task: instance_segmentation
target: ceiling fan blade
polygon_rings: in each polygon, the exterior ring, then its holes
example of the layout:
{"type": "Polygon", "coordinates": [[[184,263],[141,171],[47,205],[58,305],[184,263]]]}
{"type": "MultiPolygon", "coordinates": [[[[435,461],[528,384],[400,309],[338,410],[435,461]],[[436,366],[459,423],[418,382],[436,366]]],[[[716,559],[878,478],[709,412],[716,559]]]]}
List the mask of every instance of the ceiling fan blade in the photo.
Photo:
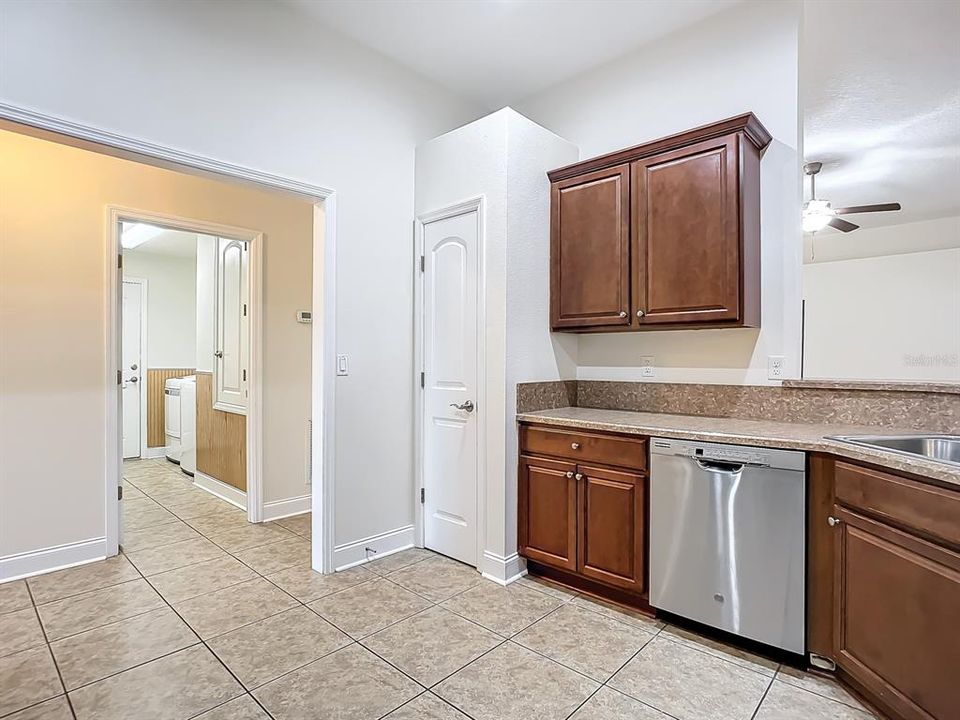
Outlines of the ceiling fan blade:
{"type": "Polygon", "coordinates": [[[842,219],[834,217],[828,223],[829,226],[846,233],[858,229],[860,226],[842,219]]]}
{"type": "Polygon", "coordinates": [[[897,211],[902,209],[900,203],[885,203],[883,204],[878,204],[848,207],[835,209],[835,213],[838,215],[876,212],[897,211]]]}

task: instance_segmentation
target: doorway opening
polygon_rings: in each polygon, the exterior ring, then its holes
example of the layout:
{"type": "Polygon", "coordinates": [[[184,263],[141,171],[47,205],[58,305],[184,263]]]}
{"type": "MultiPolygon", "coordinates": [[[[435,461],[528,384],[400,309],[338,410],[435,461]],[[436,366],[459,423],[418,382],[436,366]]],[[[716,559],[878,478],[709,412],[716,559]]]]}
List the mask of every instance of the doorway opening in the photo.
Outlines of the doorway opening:
{"type": "Polygon", "coordinates": [[[248,486],[261,483],[261,469],[254,460],[263,438],[259,404],[249,399],[262,397],[261,374],[252,364],[261,357],[261,296],[251,297],[251,288],[261,288],[262,232],[114,207],[111,211],[111,239],[119,248],[118,272],[121,287],[119,313],[121,465],[117,507],[118,544],[124,546],[124,530],[151,526],[167,517],[207,522],[215,532],[241,521],[259,522],[252,503],[248,503],[248,486]]]}
{"type": "Polygon", "coordinates": [[[121,219],[122,287],[121,322],[121,420],[124,468],[131,472],[143,466],[137,460],[165,459],[158,465],[192,478],[192,484],[246,511],[247,469],[246,415],[249,395],[250,357],[249,241],[121,219]]]}

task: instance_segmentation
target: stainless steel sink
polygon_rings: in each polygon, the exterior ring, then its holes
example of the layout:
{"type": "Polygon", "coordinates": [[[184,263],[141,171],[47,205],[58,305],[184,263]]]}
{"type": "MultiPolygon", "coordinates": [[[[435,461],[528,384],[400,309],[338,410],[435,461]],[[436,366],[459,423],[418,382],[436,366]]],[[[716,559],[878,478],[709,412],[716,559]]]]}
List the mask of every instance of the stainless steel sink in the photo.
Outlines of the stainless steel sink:
{"type": "Polygon", "coordinates": [[[884,450],[901,454],[917,456],[949,464],[960,466],[960,436],[929,434],[887,436],[871,435],[837,436],[830,437],[833,439],[865,447],[884,450]]]}

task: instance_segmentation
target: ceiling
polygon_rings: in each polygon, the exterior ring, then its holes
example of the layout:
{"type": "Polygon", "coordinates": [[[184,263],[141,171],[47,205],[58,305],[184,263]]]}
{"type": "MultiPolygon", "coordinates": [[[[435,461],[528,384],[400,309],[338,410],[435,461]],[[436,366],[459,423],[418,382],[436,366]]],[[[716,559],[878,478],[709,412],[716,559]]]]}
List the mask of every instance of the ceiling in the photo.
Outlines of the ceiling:
{"type": "Polygon", "coordinates": [[[197,234],[173,230],[164,230],[157,235],[132,249],[125,249],[123,254],[154,255],[182,258],[195,258],[197,251],[197,234]]]}
{"type": "Polygon", "coordinates": [[[900,201],[903,211],[849,216],[845,217],[864,227],[875,227],[960,214],[960,4],[954,0],[876,3],[871,0],[808,0],[805,5],[801,73],[805,160],[825,163],[817,181],[817,196],[841,206],[900,201]]]}
{"type": "Polygon", "coordinates": [[[737,4],[741,0],[571,0],[546,2],[539,0],[387,0],[285,0],[288,4],[457,94],[491,110],[517,102],[537,92],[625,54],[646,43],[737,4]]]}

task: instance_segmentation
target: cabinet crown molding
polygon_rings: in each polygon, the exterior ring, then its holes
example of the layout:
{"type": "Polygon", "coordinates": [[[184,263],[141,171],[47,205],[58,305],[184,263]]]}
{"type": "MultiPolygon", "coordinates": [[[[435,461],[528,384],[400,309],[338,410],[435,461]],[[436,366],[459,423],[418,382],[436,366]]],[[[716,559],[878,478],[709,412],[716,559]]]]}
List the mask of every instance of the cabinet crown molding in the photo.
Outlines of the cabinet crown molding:
{"type": "Polygon", "coordinates": [[[752,111],[744,114],[678,133],[628,148],[612,152],[549,171],[547,175],[551,182],[567,179],[589,172],[600,170],[717,137],[740,132],[762,153],[772,140],[772,136],[752,111]]]}

